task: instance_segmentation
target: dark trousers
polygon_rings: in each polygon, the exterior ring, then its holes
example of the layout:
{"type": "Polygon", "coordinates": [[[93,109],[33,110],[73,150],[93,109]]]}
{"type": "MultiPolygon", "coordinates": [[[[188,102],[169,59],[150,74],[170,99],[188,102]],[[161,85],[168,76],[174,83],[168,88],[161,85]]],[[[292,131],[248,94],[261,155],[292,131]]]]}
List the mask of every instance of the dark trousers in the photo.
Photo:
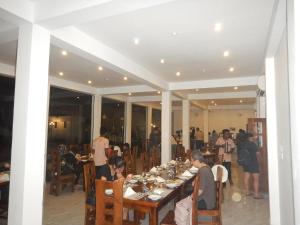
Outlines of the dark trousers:
{"type": "Polygon", "coordinates": [[[227,169],[228,173],[228,178],[230,182],[232,182],[231,171],[231,162],[223,162],[223,166],[227,169]]]}
{"type": "Polygon", "coordinates": [[[96,169],[95,173],[96,171],[96,179],[101,179],[101,177],[105,175],[104,173],[105,169],[105,165],[101,165],[103,166],[95,166],[95,171],[96,169]]]}

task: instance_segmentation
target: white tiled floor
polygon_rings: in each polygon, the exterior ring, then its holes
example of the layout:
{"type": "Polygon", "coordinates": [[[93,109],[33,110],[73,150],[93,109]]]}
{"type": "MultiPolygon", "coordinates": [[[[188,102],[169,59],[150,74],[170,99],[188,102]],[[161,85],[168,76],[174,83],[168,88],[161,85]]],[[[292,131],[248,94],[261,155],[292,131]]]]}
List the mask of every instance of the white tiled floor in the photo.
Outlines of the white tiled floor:
{"type": "MultiPolygon", "coordinates": [[[[222,205],[223,219],[223,225],[269,225],[269,204],[267,195],[265,199],[259,200],[254,200],[253,197],[247,197],[242,194],[242,170],[235,164],[233,164],[233,174],[234,186],[230,187],[227,183],[227,186],[224,190],[224,204],[222,205]],[[241,197],[240,201],[234,201],[234,196],[241,197]]],[[[84,217],[84,192],[79,189],[73,193],[69,192],[64,192],[58,197],[49,195],[47,191],[45,194],[44,221],[43,225],[83,225],[84,217]]],[[[162,218],[167,211],[172,208],[172,203],[166,208],[161,210],[159,218],[162,218]]],[[[143,221],[143,225],[148,224],[147,219],[143,221]]]]}

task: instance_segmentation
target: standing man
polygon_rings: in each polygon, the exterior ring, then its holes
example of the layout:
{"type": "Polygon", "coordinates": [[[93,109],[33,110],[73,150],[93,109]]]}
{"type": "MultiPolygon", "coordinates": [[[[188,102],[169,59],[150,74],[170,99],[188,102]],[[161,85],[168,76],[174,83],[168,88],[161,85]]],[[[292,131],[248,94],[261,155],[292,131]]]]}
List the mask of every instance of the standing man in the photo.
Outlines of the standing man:
{"type": "Polygon", "coordinates": [[[219,148],[219,158],[223,158],[223,165],[228,171],[228,178],[231,186],[232,185],[233,185],[231,173],[231,155],[235,148],[236,147],[233,141],[230,137],[230,133],[228,129],[224,129],[223,132],[223,137],[219,137],[216,142],[216,147],[219,148]]]}
{"type": "Polygon", "coordinates": [[[106,138],[107,134],[107,130],[103,127],[101,127],[100,132],[100,136],[93,141],[93,148],[94,160],[96,172],[96,179],[100,179],[105,171],[105,165],[107,161],[106,151],[108,150],[109,146],[109,140],[106,138]]]}

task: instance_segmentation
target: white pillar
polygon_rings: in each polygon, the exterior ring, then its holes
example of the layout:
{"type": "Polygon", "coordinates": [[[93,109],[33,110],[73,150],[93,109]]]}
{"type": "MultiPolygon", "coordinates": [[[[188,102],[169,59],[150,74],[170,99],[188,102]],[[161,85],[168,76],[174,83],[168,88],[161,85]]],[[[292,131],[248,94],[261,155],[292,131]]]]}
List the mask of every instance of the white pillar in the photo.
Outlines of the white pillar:
{"type": "Polygon", "coordinates": [[[132,103],[130,102],[126,102],[126,127],[125,138],[125,142],[129,143],[130,145],[131,143],[131,139],[132,123],[132,103]]]}
{"type": "Polygon", "coordinates": [[[256,117],[259,118],[266,118],[266,98],[263,96],[259,97],[257,97],[256,100],[256,117]]]}
{"type": "Polygon", "coordinates": [[[299,101],[300,95],[300,90],[299,86],[300,80],[299,73],[300,75],[300,63],[299,65],[300,57],[300,2],[295,0],[287,0],[288,26],[288,50],[289,72],[289,83],[290,105],[291,134],[292,159],[293,161],[292,166],[293,174],[294,196],[294,206],[295,224],[300,224],[300,216],[299,212],[300,204],[300,163],[299,165],[300,157],[300,116],[300,105],[299,101]]]}
{"type": "Polygon", "coordinates": [[[46,144],[48,108],[48,98],[49,94],[48,77],[49,54],[50,42],[50,32],[41,27],[31,24],[21,25],[19,30],[18,49],[17,56],[16,75],[14,109],[12,148],[9,206],[8,225],[42,225],[44,187],[45,177],[46,144]]]}
{"type": "Polygon", "coordinates": [[[152,125],[152,108],[153,107],[149,106],[147,108],[147,136],[145,137],[149,138],[150,136],[151,130],[152,128],[151,123],[152,125]]]}
{"type": "Polygon", "coordinates": [[[161,127],[161,159],[162,163],[167,163],[171,158],[171,144],[170,140],[171,134],[171,119],[172,103],[172,99],[171,101],[172,96],[170,91],[163,91],[162,94],[162,100],[161,127]]]}
{"type": "Polygon", "coordinates": [[[182,143],[186,150],[189,149],[190,149],[190,137],[189,133],[190,129],[190,105],[189,100],[183,100],[182,103],[182,143]]]}
{"type": "Polygon", "coordinates": [[[208,134],[209,130],[208,121],[208,115],[209,117],[208,109],[204,109],[206,110],[203,110],[203,126],[204,138],[204,142],[207,143],[208,143],[209,139],[208,134]]]}
{"type": "Polygon", "coordinates": [[[93,132],[92,136],[94,140],[95,139],[100,136],[101,119],[102,101],[102,96],[97,94],[93,96],[93,128],[93,132]]]}
{"type": "Polygon", "coordinates": [[[280,210],[280,200],[279,193],[280,195],[279,184],[279,179],[278,156],[279,158],[277,139],[277,120],[276,97],[276,87],[274,58],[267,58],[265,62],[266,78],[267,107],[267,126],[268,136],[267,140],[268,154],[268,169],[269,183],[270,219],[270,224],[275,225],[280,224],[281,219],[280,210]]]}

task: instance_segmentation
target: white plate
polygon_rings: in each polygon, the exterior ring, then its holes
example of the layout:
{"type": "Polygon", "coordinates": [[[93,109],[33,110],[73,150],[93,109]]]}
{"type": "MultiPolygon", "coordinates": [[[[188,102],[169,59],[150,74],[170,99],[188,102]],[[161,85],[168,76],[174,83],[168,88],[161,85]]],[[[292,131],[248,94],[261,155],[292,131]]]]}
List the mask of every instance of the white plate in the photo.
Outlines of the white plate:
{"type": "Polygon", "coordinates": [[[111,189],[106,189],[105,192],[106,195],[112,195],[113,194],[113,190],[111,189]]]}
{"type": "Polygon", "coordinates": [[[160,195],[152,194],[153,195],[149,195],[148,198],[154,201],[156,201],[162,198],[161,197],[160,195]]]}
{"type": "Polygon", "coordinates": [[[220,167],[223,169],[223,173],[222,180],[223,183],[227,181],[228,177],[228,172],[226,168],[222,165],[216,165],[212,167],[212,172],[214,175],[214,179],[217,180],[217,168],[220,167]]]}
{"type": "Polygon", "coordinates": [[[182,176],[178,176],[179,179],[183,180],[187,180],[191,177],[184,176],[180,175],[182,176]]]}
{"type": "Polygon", "coordinates": [[[169,188],[175,188],[179,186],[179,184],[173,183],[168,183],[165,185],[169,188]]]}
{"type": "Polygon", "coordinates": [[[129,183],[134,184],[138,182],[138,180],[132,179],[128,181],[129,183]]]}
{"type": "Polygon", "coordinates": [[[194,174],[198,172],[199,171],[195,169],[191,169],[188,171],[194,174]]]}

